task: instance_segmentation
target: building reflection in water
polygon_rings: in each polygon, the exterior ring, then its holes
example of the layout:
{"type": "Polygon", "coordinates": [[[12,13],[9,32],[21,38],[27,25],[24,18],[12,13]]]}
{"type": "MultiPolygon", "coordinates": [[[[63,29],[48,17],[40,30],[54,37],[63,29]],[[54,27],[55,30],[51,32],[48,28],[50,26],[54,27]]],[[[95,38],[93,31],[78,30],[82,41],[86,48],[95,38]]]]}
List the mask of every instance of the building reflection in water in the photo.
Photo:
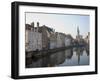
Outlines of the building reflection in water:
{"type": "Polygon", "coordinates": [[[27,68],[43,67],[47,67],[60,66],[70,66],[85,65],[89,65],[89,50],[86,49],[88,48],[83,47],[79,48],[81,47],[75,47],[77,48],[73,48],[67,49],[63,51],[58,52],[51,54],[38,58],[34,57],[35,58],[29,58],[31,59],[26,61],[32,61],[32,63],[31,64],[27,64],[26,67],[27,68]]]}
{"type": "Polygon", "coordinates": [[[78,58],[78,66],[80,63],[80,56],[84,55],[83,54],[84,48],[77,48],[75,49],[76,55],[78,58]]]}

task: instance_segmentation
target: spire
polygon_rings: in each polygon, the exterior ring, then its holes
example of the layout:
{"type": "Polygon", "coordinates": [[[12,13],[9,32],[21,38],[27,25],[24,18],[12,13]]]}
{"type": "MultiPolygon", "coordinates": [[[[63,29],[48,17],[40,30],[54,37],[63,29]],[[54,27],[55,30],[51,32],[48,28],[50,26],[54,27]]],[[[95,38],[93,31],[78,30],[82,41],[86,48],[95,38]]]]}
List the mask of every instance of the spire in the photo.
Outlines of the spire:
{"type": "Polygon", "coordinates": [[[77,35],[79,35],[80,34],[79,27],[78,25],[77,27],[77,35]]]}

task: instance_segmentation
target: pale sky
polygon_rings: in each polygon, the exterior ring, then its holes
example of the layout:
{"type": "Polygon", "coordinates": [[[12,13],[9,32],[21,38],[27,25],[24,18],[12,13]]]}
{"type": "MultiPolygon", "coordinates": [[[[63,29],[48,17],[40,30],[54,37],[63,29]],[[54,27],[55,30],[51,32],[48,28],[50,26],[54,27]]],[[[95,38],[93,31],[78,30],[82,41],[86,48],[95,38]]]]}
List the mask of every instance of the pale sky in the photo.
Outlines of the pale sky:
{"type": "Polygon", "coordinates": [[[36,13],[32,12],[34,13],[25,13],[26,17],[26,24],[31,24],[29,23],[34,22],[35,26],[36,26],[37,22],[39,22],[40,26],[45,25],[50,27],[54,29],[55,29],[56,32],[62,32],[67,34],[71,34],[75,39],[77,32],[77,25],[79,28],[81,36],[82,34],[84,38],[85,37],[89,31],[90,21],[90,17],[87,15],[76,15],[72,14],[74,15],[68,14],[54,14],[40,13],[36,13]]]}

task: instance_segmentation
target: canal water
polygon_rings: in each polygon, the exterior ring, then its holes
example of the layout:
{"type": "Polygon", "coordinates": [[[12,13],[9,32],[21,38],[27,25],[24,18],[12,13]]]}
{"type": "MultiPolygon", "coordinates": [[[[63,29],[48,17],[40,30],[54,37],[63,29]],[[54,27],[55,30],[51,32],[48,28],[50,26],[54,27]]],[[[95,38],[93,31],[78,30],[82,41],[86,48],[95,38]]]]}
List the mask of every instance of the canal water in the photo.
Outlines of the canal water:
{"type": "Polygon", "coordinates": [[[85,65],[89,65],[89,51],[90,50],[86,49],[86,47],[76,47],[68,49],[62,51],[47,55],[47,56],[42,57],[38,58],[34,57],[35,58],[30,58],[29,62],[30,60],[30,64],[27,64],[26,67],[27,68],[44,67],[53,67],[68,66],[74,66],[85,65]]]}

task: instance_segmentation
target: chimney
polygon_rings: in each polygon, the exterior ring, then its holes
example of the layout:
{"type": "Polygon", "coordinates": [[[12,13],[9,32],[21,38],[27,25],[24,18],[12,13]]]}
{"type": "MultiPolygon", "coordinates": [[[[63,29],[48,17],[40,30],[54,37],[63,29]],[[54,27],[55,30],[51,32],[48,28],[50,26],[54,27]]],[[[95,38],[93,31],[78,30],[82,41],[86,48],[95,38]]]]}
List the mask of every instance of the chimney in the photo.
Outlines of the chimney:
{"type": "Polygon", "coordinates": [[[34,31],[35,32],[34,22],[31,23],[32,28],[34,31]]]}
{"type": "Polygon", "coordinates": [[[39,29],[39,22],[37,22],[37,33],[39,29]]]}
{"type": "Polygon", "coordinates": [[[39,22],[37,22],[37,27],[39,27],[39,22]]]}

